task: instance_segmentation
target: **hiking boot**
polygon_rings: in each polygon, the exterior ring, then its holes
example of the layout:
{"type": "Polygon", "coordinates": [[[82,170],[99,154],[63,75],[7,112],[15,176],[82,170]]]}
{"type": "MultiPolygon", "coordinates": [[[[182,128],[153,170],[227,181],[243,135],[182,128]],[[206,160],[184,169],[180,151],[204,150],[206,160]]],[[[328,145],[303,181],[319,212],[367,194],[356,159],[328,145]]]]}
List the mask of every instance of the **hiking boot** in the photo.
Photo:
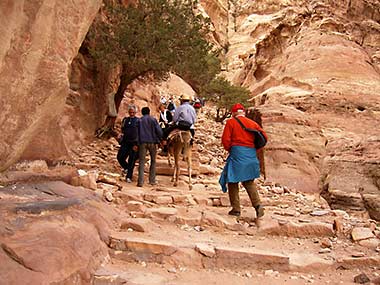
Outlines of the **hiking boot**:
{"type": "Polygon", "coordinates": [[[128,183],[132,183],[132,180],[130,178],[126,178],[126,182],[128,183]]]}
{"type": "Polygon", "coordinates": [[[257,219],[262,217],[263,215],[264,217],[264,210],[263,206],[259,205],[258,205],[254,207],[256,212],[256,217],[257,219]]]}
{"type": "Polygon", "coordinates": [[[229,215],[235,216],[239,217],[241,213],[242,212],[233,209],[229,211],[228,214],[229,215]]]}

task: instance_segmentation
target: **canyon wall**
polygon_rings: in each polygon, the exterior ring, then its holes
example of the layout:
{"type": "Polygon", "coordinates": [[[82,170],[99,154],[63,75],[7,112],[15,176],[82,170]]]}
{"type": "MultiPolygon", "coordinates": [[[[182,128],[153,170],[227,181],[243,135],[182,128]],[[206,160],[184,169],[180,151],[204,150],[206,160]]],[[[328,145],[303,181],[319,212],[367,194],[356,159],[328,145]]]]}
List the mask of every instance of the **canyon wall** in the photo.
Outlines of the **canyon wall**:
{"type": "MultiPolygon", "coordinates": [[[[262,114],[262,122],[270,137],[270,142],[266,149],[266,173],[268,179],[302,191],[319,192],[329,201],[331,206],[361,210],[366,209],[373,218],[379,219],[379,195],[380,137],[376,127],[380,121],[380,3],[376,1],[229,1],[229,13],[225,18],[228,28],[218,29],[221,25],[218,21],[214,26],[220,35],[216,38],[228,38],[228,48],[225,55],[226,76],[234,83],[251,89],[251,104],[262,114]]],[[[215,15],[215,5],[202,0],[206,12],[215,15]]]]}
{"type": "Polygon", "coordinates": [[[82,0],[66,1],[19,1],[5,0],[0,3],[0,104],[1,108],[0,119],[0,126],[2,137],[0,141],[0,171],[5,169],[21,157],[28,158],[56,159],[68,153],[62,137],[60,119],[69,91],[69,71],[72,60],[78,54],[78,50],[100,6],[102,1],[98,0],[86,1],[82,0]]]}

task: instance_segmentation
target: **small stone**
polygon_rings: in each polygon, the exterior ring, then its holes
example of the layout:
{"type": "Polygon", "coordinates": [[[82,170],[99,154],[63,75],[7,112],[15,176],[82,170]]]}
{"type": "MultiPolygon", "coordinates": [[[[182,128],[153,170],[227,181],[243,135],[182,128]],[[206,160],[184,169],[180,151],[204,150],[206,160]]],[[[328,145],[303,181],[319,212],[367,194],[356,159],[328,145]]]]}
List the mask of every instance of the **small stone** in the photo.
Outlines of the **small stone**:
{"type": "Polygon", "coordinates": [[[354,252],[353,254],[352,252],[352,257],[361,258],[359,257],[364,257],[365,255],[365,253],[363,252],[354,252]]]}
{"type": "Polygon", "coordinates": [[[194,229],[195,231],[200,232],[204,231],[204,228],[198,225],[199,226],[195,226],[194,229]]]}
{"type": "Polygon", "coordinates": [[[331,249],[329,248],[323,248],[319,250],[319,252],[320,254],[329,253],[331,252],[331,249]]]}
{"type": "Polygon", "coordinates": [[[341,219],[334,219],[333,225],[333,229],[338,233],[342,233],[344,231],[344,227],[343,222],[341,219]]]}
{"type": "Polygon", "coordinates": [[[366,274],[364,273],[362,273],[354,277],[354,281],[355,283],[364,284],[370,282],[370,280],[366,274]]]}
{"type": "Polygon", "coordinates": [[[167,272],[172,273],[176,273],[177,272],[175,268],[171,268],[167,270],[169,271],[167,272]]]}
{"type": "Polygon", "coordinates": [[[373,238],[374,236],[374,235],[370,228],[362,227],[356,227],[352,230],[351,234],[352,238],[354,241],[358,241],[366,239],[373,238]]]}
{"type": "Polygon", "coordinates": [[[267,276],[273,275],[274,271],[270,269],[271,270],[266,270],[264,271],[264,275],[267,276]]]}
{"type": "Polygon", "coordinates": [[[310,215],[313,216],[323,216],[328,214],[331,212],[328,210],[318,210],[311,212],[310,215]]]}
{"type": "Polygon", "coordinates": [[[321,247],[324,248],[332,248],[332,242],[328,239],[323,239],[321,242],[321,247]]]}
{"type": "Polygon", "coordinates": [[[104,195],[106,200],[109,202],[111,202],[115,199],[114,198],[111,192],[106,192],[104,195]]]}

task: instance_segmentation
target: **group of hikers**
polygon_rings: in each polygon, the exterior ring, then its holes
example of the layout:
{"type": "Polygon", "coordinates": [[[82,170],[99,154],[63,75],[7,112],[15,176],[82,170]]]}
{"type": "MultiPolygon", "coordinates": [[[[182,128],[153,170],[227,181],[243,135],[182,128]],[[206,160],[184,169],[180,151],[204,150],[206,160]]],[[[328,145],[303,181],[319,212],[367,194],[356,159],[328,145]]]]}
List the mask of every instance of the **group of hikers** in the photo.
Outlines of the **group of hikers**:
{"type": "Polygon", "coordinates": [[[119,140],[120,144],[120,148],[117,155],[117,159],[123,170],[126,175],[126,179],[127,183],[131,183],[136,160],[139,159],[137,187],[142,187],[144,183],[144,168],[146,155],[149,151],[150,159],[149,184],[156,185],[156,160],[158,145],[161,144],[164,152],[167,152],[167,139],[171,131],[175,129],[190,131],[193,139],[195,134],[194,125],[196,121],[197,117],[195,109],[190,103],[191,99],[189,95],[183,94],[180,98],[180,107],[175,107],[171,112],[167,108],[169,105],[161,101],[159,108],[160,112],[159,120],[150,115],[150,111],[149,107],[142,107],[141,112],[142,118],[136,118],[137,107],[133,105],[128,105],[128,117],[123,118],[121,125],[122,136],[119,140]]]}
{"type": "MultiPolygon", "coordinates": [[[[126,175],[126,183],[131,183],[136,160],[139,159],[137,186],[142,187],[144,183],[144,173],[145,159],[148,151],[150,156],[149,185],[156,185],[156,156],[159,143],[163,148],[163,153],[167,153],[167,140],[170,132],[176,129],[190,131],[193,139],[195,135],[194,125],[197,119],[197,114],[189,95],[183,94],[180,98],[180,104],[177,108],[172,97],[167,101],[161,100],[159,108],[160,113],[159,120],[150,115],[150,107],[142,107],[141,112],[142,118],[136,118],[136,106],[132,105],[127,106],[129,116],[124,118],[121,125],[122,135],[120,146],[117,156],[118,161],[126,175]]],[[[260,176],[260,164],[257,156],[254,136],[247,129],[259,130],[267,140],[267,135],[260,125],[245,116],[245,109],[242,104],[238,103],[231,108],[232,117],[226,121],[221,141],[224,148],[229,154],[219,180],[223,192],[228,192],[232,209],[227,214],[240,217],[241,211],[239,193],[239,182],[241,182],[248,194],[251,202],[256,212],[256,219],[264,216],[264,211],[254,180],[260,176]]]]}

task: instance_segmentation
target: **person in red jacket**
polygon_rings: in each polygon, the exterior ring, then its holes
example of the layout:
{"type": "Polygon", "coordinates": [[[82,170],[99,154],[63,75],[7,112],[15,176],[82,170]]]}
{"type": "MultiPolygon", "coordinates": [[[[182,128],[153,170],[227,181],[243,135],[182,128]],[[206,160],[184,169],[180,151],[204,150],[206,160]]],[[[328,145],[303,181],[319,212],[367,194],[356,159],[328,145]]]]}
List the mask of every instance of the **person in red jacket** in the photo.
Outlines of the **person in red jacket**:
{"type": "Polygon", "coordinates": [[[256,155],[256,150],[252,133],[244,130],[237,119],[239,119],[245,127],[260,130],[267,140],[266,132],[255,122],[245,117],[245,112],[243,104],[237,103],[231,108],[232,118],[227,121],[222,134],[222,142],[223,146],[229,153],[227,160],[219,181],[224,193],[228,191],[230,201],[232,208],[229,212],[229,215],[240,216],[241,208],[240,210],[239,187],[241,181],[248,194],[252,204],[255,209],[257,218],[264,216],[264,209],[261,204],[260,198],[253,179],[260,177],[260,165],[256,155]]]}

